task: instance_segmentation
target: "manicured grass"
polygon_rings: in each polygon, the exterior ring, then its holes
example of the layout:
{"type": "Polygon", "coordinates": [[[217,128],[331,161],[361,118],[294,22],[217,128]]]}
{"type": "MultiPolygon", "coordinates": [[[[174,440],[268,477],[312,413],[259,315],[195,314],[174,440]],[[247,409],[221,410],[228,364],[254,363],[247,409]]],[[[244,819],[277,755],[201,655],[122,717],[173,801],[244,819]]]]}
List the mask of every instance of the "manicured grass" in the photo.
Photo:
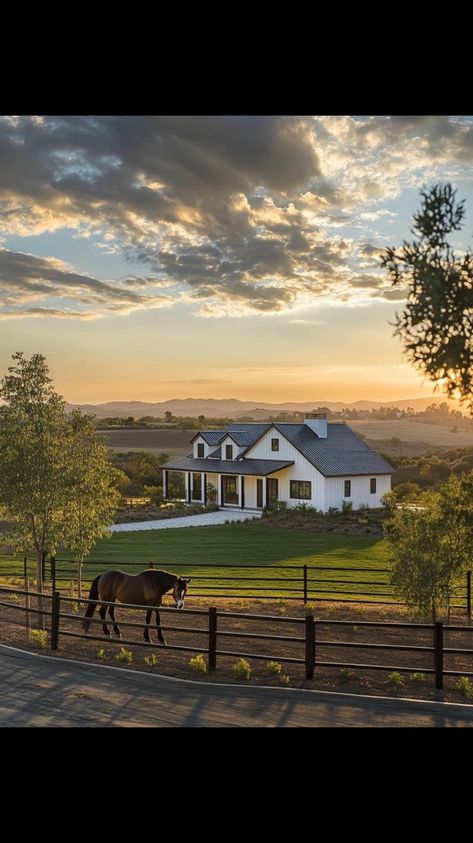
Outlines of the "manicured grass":
{"type": "MultiPolygon", "coordinates": [[[[334,579],[386,581],[386,574],[370,572],[369,568],[389,567],[386,542],[377,538],[315,533],[279,528],[267,528],[241,523],[220,526],[142,531],[113,534],[111,538],[99,541],[84,568],[84,581],[111,569],[100,562],[116,562],[119,569],[126,570],[128,563],[139,563],[128,568],[132,574],[150,565],[193,577],[192,593],[211,594],[208,586],[213,585],[219,593],[228,592],[231,576],[240,579],[239,585],[245,585],[245,593],[259,594],[252,586],[263,587],[263,583],[248,582],[240,578],[245,577],[264,579],[271,577],[287,580],[287,583],[267,582],[262,593],[269,595],[301,596],[302,590],[302,566],[328,566],[338,569],[353,567],[367,568],[368,572],[309,572],[309,579],[329,580],[334,579]],[[227,570],[221,565],[258,566],[258,569],[246,568],[227,570]],[[212,576],[211,580],[203,581],[202,576],[212,576]],[[276,566],[282,570],[277,571],[267,566],[276,566]],[[299,566],[296,570],[283,566],[299,566]],[[283,593],[280,588],[290,588],[283,593]]],[[[23,563],[8,563],[0,558],[0,571],[6,576],[21,572],[23,563]]],[[[57,562],[57,578],[64,579],[74,576],[74,565],[57,562]]],[[[385,586],[359,586],[358,591],[386,591],[385,586]]],[[[348,592],[349,586],[337,584],[336,589],[348,592]]],[[[60,553],[57,559],[71,559],[70,554],[60,553]]],[[[320,597],[327,597],[333,593],[328,590],[320,593],[320,597]]],[[[325,588],[324,583],[314,583],[312,587],[325,588]]],[[[32,575],[36,564],[32,562],[29,566],[32,575]]]]}

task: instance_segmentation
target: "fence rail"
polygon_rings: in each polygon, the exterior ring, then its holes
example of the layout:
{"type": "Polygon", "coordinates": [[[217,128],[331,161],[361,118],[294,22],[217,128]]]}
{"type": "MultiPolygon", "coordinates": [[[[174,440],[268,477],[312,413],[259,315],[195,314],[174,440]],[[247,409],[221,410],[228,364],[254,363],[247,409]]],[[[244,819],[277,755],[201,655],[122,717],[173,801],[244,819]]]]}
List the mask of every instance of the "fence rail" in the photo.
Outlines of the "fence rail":
{"type": "MultiPolygon", "coordinates": [[[[232,597],[247,599],[255,598],[265,600],[278,598],[305,602],[376,603],[382,605],[405,605],[395,597],[393,588],[389,581],[390,569],[377,567],[343,567],[320,565],[259,565],[251,564],[219,565],[218,569],[225,573],[215,573],[215,566],[184,562],[171,564],[174,569],[183,576],[191,575],[193,579],[192,595],[196,597],[209,597],[216,600],[232,597]],[[368,577],[373,574],[377,575],[373,580],[368,577]]],[[[79,566],[73,561],[52,556],[48,561],[45,556],[43,560],[43,581],[51,584],[52,591],[56,590],[58,582],[77,580],[79,566]]],[[[166,567],[153,559],[146,562],[123,562],[107,560],[87,560],[82,567],[81,578],[84,586],[109,567],[120,567],[126,570],[166,567]]],[[[472,619],[472,570],[466,572],[464,580],[453,585],[451,591],[451,608],[465,610],[472,619]]],[[[23,558],[23,574],[33,573],[36,567],[36,560],[23,558]]]]}
{"type": "MultiPolygon", "coordinates": [[[[420,624],[401,622],[334,620],[317,620],[310,612],[305,618],[272,616],[220,611],[214,606],[205,609],[182,609],[178,617],[185,620],[189,616],[200,616],[207,624],[202,627],[184,625],[174,626],[148,625],[131,621],[119,621],[124,626],[142,630],[159,629],[181,634],[203,635],[207,638],[207,646],[175,644],[166,645],[166,650],[207,654],[208,672],[217,670],[217,659],[236,657],[304,665],[306,678],[311,680],[317,667],[367,671],[376,670],[410,673],[420,670],[435,677],[435,686],[442,689],[444,676],[473,677],[473,670],[458,669],[444,666],[444,658],[458,655],[470,657],[473,667],[473,647],[459,647],[445,646],[444,635],[460,632],[472,636],[473,626],[451,625],[440,622],[433,624],[420,624]],[[266,632],[244,632],[220,627],[221,622],[232,620],[250,620],[256,624],[271,622],[277,626],[292,625],[297,629],[304,628],[304,635],[273,634],[266,632]],[[327,636],[332,628],[359,627],[379,628],[381,640],[369,642],[334,640],[327,636]],[[346,650],[358,649],[380,654],[380,658],[370,663],[349,660],[339,661],[326,658],[319,652],[331,648],[346,650]],[[298,648],[300,655],[291,657],[284,652],[267,653],[255,652],[238,646],[238,641],[256,641],[260,644],[290,642],[298,648]],[[382,652],[418,653],[430,659],[430,666],[408,666],[401,664],[386,664],[382,659],[382,652]],[[384,637],[389,629],[398,631],[413,630],[419,635],[431,633],[431,644],[419,643],[387,642],[384,637]],[[235,649],[220,649],[218,639],[226,641],[230,638],[236,639],[235,649]]],[[[129,638],[115,640],[111,638],[72,630],[66,624],[83,621],[83,617],[61,611],[64,607],[78,602],[83,605],[117,606],[114,602],[88,600],[84,598],[76,599],[62,595],[56,590],[50,595],[42,595],[29,589],[17,589],[0,585],[0,596],[14,596],[14,600],[25,597],[25,606],[18,605],[5,599],[0,599],[0,624],[19,624],[7,618],[4,610],[26,612],[25,626],[28,637],[31,629],[30,615],[51,619],[46,629],[50,633],[50,650],[58,651],[61,638],[73,638],[118,645],[141,646],[154,649],[160,645],[129,638]],[[50,611],[31,606],[31,598],[35,598],[39,604],[44,599],[50,601],[50,611]]],[[[148,611],[150,607],[122,603],[120,610],[143,610],[148,611]]],[[[177,609],[161,606],[158,611],[175,615],[177,609]]],[[[89,618],[91,624],[105,624],[105,619],[89,618]]]]}

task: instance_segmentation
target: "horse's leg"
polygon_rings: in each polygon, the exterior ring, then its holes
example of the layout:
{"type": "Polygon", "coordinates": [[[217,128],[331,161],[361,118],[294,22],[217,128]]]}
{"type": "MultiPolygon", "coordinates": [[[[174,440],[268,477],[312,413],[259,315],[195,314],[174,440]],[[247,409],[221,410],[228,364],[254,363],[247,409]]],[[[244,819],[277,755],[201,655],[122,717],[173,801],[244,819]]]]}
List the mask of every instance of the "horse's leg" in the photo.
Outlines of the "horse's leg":
{"type": "Polygon", "coordinates": [[[103,630],[106,636],[110,638],[110,632],[108,626],[105,622],[106,617],[107,607],[102,604],[100,607],[99,612],[101,618],[103,622],[102,627],[103,625],[103,630]]]}
{"type": "Polygon", "coordinates": [[[160,616],[158,608],[157,607],[155,611],[156,617],[156,621],[158,628],[158,641],[162,643],[164,645],[166,645],[166,641],[162,632],[160,624],[160,616]]]}
{"type": "Polygon", "coordinates": [[[152,610],[148,610],[146,614],[146,625],[144,631],[144,638],[147,643],[152,643],[150,638],[149,629],[149,625],[151,620],[152,614],[152,610]]]}
{"type": "Polygon", "coordinates": [[[115,634],[120,638],[121,638],[121,632],[119,627],[115,619],[115,606],[109,606],[108,610],[111,620],[112,618],[113,624],[113,629],[115,634]]]}

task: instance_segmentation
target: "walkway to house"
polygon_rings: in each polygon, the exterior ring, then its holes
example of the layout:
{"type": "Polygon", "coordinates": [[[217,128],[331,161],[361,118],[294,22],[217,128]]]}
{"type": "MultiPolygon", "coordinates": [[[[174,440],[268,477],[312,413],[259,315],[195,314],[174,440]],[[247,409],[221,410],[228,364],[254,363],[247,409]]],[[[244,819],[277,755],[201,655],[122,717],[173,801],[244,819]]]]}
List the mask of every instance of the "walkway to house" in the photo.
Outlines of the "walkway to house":
{"type": "Polygon", "coordinates": [[[113,525],[110,529],[114,532],[175,528],[194,527],[224,524],[227,521],[235,522],[240,521],[244,521],[249,518],[261,518],[261,511],[237,510],[219,510],[219,511],[166,519],[149,521],[117,524],[113,525]]]}

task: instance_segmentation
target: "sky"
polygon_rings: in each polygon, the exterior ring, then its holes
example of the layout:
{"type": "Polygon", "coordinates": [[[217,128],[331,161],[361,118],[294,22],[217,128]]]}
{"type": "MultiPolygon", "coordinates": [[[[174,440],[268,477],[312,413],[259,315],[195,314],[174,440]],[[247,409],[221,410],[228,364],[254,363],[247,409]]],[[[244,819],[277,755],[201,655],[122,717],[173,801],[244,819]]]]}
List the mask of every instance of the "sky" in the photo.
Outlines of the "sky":
{"type": "Polygon", "coordinates": [[[466,225],[451,241],[459,252],[471,243],[473,204],[473,117],[456,116],[73,116],[45,117],[0,117],[0,375],[5,374],[14,351],[45,354],[57,390],[70,402],[95,403],[116,400],[160,401],[188,397],[237,398],[256,401],[391,400],[433,395],[433,387],[408,362],[391,323],[402,309],[406,291],[392,288],[378,258],[383,249],[411,238],[412,216],[419,207],[420,189],[449,180],[466,202],[466,225]]]}

